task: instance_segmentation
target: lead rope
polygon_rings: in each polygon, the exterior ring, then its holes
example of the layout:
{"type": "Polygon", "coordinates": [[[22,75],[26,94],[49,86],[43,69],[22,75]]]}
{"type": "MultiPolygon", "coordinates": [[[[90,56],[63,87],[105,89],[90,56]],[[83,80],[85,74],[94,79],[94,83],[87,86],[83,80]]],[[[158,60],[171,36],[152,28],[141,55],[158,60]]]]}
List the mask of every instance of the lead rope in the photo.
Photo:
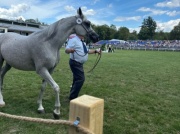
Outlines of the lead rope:
{"type": "MultiPolygon", "coordinates": [[[[98,64],[101,58],[101,54],[98,54],[98,55],[95,62],[93,67],[91,67],[93,68],[89,70],[88,73],[92,72],[98,64]]],[[[101,50],[100,49],[100,51],[101,51],[101,50]]]]}

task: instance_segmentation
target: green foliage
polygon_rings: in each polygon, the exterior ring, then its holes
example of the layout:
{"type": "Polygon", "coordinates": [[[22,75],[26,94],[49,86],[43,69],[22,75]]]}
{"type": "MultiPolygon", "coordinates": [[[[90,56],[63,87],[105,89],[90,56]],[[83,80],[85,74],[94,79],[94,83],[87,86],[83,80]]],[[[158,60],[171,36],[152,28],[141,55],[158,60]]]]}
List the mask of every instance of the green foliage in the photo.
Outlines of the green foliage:
{"type": "Polygon", "coordinates": [[[40,22],[38,18],[34,19],[26,19],[25,22],[28,23],[32,23],[42,25],[47,26],[49,25],[43,22],[40,22]]]}
{"type": "Polygon", "coordinates": [[[164,33],[161,29],[161,31],[155,33],[154,39],[157,40],[169,40],[169,33],[165,32],[164,33]]]}
{"type": "Polygon", "coordinates": [[[170,33],[170,38],[174,40],[180,40],[180,21],[179,24],[173,28],[173,29],[170,33]]]}
{"type": "MultiPolygon", "coordinates": [[[[180,133],[180,109],[179,105],[180,99],[180,83],[179,85],[180,77],[180,53],[178,52],[139,51],[123,50],[116,50],[115,53],[103,53],[101,60],[93,72],[94,73],[86,73],[90,70],[94,63],[97,55],[89,55],[88,62],[84,65],[86,80],[80,93],[80,95],[86,94],[100,98],[103,98],[105,102],[104,113],[104,134],[176,134],[180,133]]],[[[35,72],[28,72],[11,69],[5,77],[3,89],[4,101],[6,102],[6,106],[0,109],[1,112],[25,116],[35,117],[39,118],[52,119],[52,113],[54,106],[54,92],[50,86],[48,85],[44,95],[43,101],[46,112],[44,115],[38,115],[36,111],[37,107],[36,102],[40,89],[41,79],[35,72]]],[[[69,126],[60,125],[51,125],[21,121],[0,117],[0,133],[5,134],[21,134],[67,134],[69,126]]],[[[61,60],[53,74],[53,78],[61,88],[60,96],[61,104],[61,119],[68,120],[69,114],[69,104],[66,100],[69,93],[70,87],[72,80],[72,74],[68,65],[69,55],[65,54],[63,49],[61,49],[61,60]]]]}
{"type": "Polygon", "coordinates": [[[129,37],[128,40],[138,40],[138,36],[136,31],[135,30],[131,33],[129,33],[129,37]]]}
{"type": "Polygon", "coordinates": [[[128,40],[129,36],[129,29],[125,27],[120,27],[118,30],[117,34],[118,32],[117,37],[117,38],[123,40],[128,40]]]}
{"type": "Polygon", "coordinates": [[[145,18],[144,21],[143,20],[142,24],[139,34],[139,39],[145,40],[149,39],[153,39],[154,34],[155,36],[155,31],[157,26],[156,22],[152,19],[153,18],[149,16],[146,20],[145,18]]]}
{"type": "Polygon", "coordinates": [[[142,40],[146,40],[149,39],[148,28],[146,27],[142,27],[138,35],[138,38],[142,40]]]}
{"type": "Polygon", "coordinates": [[[100,40],[121,39],[119,40],[139,40],[137,39],[145,40],[149,39],[160,40],[180,40],[180,23],[176,26],[174,28],[170,33],[168,32],[163,32],[163,30],[155,32],[156,30],[157,25],[153,18],[149,16],[149,17],[142,22],[142,25],[139,33],[137,35],[137,31],[132,31],[134,32],[130,33],[128,28],[124,27],[121,27],[117,30],[116,26],[112,24],[111,25],[111,26],[106,25],[98,26],[94,25],[92,26],[96,32],[100,35],[100,40]]]}

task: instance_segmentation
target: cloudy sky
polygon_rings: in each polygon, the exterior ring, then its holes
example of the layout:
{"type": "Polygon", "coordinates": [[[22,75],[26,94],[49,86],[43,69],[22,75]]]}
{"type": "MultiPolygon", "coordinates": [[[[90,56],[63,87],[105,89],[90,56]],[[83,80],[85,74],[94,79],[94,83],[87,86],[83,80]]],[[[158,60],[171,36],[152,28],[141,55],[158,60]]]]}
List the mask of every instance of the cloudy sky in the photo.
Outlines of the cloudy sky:
{"type": "Polygon", "coordinates": [[[38,18],[40,22],[44,22],[48,24],[51,24],[56,21],[62,18],[74,15],[76,15],[77,8],[82,7],[83,12],[92,23],[96,25],[101,25],[105,24],[109,25],[114,24],[118,28],[123,26],[129,28],[131,32],[134,30],[139,31],[139,30],[144,18],[145,20],[149,15],[155,20],[158,26],[158,30],[162,30],[166,32],[170,32],[176,24],[177,25],[180,21],[180,0],[0,0],[0,18],[11,19],[16,19],[20,18],[27,19],[36,19],[38,18]]]}

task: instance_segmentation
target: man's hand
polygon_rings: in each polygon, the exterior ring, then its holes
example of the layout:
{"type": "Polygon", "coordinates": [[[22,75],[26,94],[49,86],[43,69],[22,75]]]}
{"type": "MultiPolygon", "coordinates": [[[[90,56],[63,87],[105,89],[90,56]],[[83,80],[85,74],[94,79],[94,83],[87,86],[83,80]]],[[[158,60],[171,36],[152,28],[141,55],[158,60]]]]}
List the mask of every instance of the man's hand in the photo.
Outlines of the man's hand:
{"type": "Polygon", "coordinates": [[[95,53],[101,54],[101,50],[99,49],[97,50],[96,48],[95,53]]]}

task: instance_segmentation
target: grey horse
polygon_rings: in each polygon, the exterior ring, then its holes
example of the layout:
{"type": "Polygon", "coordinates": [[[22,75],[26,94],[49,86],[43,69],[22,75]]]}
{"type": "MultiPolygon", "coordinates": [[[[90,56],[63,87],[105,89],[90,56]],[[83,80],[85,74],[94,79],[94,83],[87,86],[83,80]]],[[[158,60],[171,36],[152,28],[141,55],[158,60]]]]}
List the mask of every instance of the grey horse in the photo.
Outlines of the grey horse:
{"type": "Polygon", "coordinates": [[[20,70],[29,71],[36,71],[37,74],[41,76],[43,80],[42,85],[37,103],[38,103],[38,112],[44,112],[44,108],[42,104],[43,93],[47,82],[51,85],[55,92],[55,108],[53,112],[55,119],[59,119],[60,115],[60,104],[59,95],[60,89],[57,83],[53,79],[51,75],[54,69],[58,63],[60,58],[59,53],[60,49],[67,39],[69,35],[75,33],[84,36],[88,36],[93,42],[97,42],[99,37],[97,33],[92,29],[90,21],[86,19],[82,12],[81,7],[77,11],[77,15],[65,18],[62,19],[56,22],[44,29],[33,33],[29,36],[25,36],[14,33],[5,33],[0,35],[0,75],[1,73],[0,80],[0,106],[4,106],[6,104],[3,100],[2,91],[3,79],[7,71],[13,67],[20,70]],[[6,62],[4,67],[2,67],[4,61],[6,62]]]}

